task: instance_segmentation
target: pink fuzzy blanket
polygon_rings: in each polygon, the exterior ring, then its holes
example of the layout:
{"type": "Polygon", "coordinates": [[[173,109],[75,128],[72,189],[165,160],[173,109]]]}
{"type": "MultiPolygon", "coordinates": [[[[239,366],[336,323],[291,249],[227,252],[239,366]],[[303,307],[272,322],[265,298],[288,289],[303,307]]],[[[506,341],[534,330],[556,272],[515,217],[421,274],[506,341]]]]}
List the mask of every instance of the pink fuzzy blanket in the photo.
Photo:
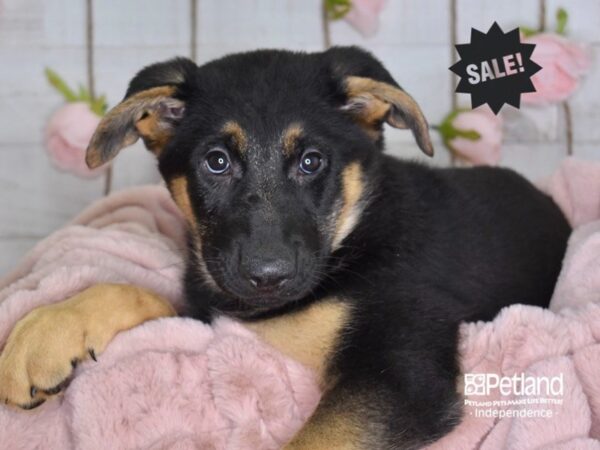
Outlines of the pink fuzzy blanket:
{"type": "MultiPolygon", "coordinates": [[[[318,402],[319,394],[311,372],[260,342],[240,324],[222,318],[211,327],[186,318],[164,318],[119,334],[96,362],[90,361],[79,365],[65,395],[26,413],[0,406],[0,449],[114,449],[118,448],[179,449],[277,449],[300,428],[318,402]]],[[[535,395],[500,394],[497,389],[483,395],[469,394],[469,386],[465,385],[465,418],[455,431],[430,447],[435,449],[510,448],[600,448],[600,252],[600,164],[567,160],[553,176],[539,184],[556,199],[575,228],[550,310],[518,305],[505,308],[493,322],[463,325],[461,343],[462,366],[466,373],[562,377],[564,390],[557,403],[540,403],[535,395]],[[547,417],[527,417],[526,412],[544,409],[547,417]]],[[[183,222],[164,187],[143,187],[117,193],[92,205],[69,225],[38,244],[9,276],[0,282],[0,348],[16,321],[36,306],[59,301],[98,282],[130,283],[151,289],[181,307],[183,222]]]]}

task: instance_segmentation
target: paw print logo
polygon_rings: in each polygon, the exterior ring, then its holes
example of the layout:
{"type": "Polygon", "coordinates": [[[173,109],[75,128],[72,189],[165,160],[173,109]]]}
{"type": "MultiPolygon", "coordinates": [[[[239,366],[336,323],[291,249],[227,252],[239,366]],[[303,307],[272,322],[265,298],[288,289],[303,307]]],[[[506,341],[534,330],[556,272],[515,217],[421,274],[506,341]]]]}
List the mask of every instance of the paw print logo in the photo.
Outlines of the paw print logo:
{"type": "Polygon", "coordinates": [[[470,395],[474,396],[486,394],[486,378],[485,374],[478,374],[468,373],[464,375],[465,389],[465,395],[470,395]]]}

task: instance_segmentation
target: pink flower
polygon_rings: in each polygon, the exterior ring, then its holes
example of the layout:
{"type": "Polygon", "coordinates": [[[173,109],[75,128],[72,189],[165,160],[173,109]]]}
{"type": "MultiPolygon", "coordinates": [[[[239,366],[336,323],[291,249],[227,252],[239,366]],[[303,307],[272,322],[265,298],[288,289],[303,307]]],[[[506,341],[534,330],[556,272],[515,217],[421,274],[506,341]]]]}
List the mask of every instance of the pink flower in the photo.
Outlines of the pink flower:
{"type": "Polygon", "coordinates": [[[522,101],[531,104],[543,104],[553,102],[565,101],[578,87],[581,76],[588,72],[590,65],[590,56],[584,48],[556,34],[544,33],[534,35],[522,41],[536,45],[531,59],[543,68],[531,78],[537,92],[523,94],[522,101]]]}
{"type": "Polygon", "coordinates": [[[474,136],[459,136],[448,140],[447,144],[456,156],[475,165],[496,165],[500,161],[501,155],[501,144],[503,135],[502,130],[502,119],[494,114],[488,107],[484,106],[469,111],[459,112],[454,118],[451,123],[452,127],[459,132],[476,132],[474,136]]]}
{"type": "Polygon", "coordinates": [[[357,30],[364,36],[367,37],[374,35],[379,26],[379,15],[385,6],[386,0],[353,0],[351,9],[344,18],[357,30]]]}
{"type": "Polygon", "coordinates": [[[108,166],[104,166],[93,170],[88,169],[85,162],[85,151],[101,118],[90,110],[89,104],[82,102],[68,103],[57,110],[50,119],[45,130],[45,145],[52,163],[59,169],[84,178],[91,178],[99,176],[108,166]]]}

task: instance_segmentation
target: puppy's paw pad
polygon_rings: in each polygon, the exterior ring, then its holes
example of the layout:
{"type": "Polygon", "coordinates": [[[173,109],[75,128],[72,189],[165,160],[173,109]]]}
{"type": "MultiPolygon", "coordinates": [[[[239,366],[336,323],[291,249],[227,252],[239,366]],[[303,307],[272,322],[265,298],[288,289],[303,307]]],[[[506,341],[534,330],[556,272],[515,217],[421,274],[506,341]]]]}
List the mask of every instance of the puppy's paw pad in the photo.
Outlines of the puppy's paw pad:
{"type": "Polygon", "coordinates": [[[24,409],[31,409],[40,405],[49,397],[55,395],[63,390],[78,362],[96,354],[88,345],[88,331],[83,320],[72,309],[50,306],[34,310],[19,322],[9,337],[0,357],[0,398],[6,403],[18,406],[24,409]]]}

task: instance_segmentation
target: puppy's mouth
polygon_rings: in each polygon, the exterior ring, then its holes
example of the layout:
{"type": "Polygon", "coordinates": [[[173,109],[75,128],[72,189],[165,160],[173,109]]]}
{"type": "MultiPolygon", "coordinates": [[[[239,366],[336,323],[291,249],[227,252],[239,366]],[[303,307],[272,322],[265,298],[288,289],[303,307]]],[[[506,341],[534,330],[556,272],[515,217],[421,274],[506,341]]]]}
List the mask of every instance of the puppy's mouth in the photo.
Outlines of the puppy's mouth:
{"type": "Polygon", "coordinates": [[[231,286],[226,284],[222,286],[219,286],[225,294],[232,299],[249,306],[255,305],[262,308],[272,305],[276,307],[301,299],[311,292],[312,286],[301,284],[303,285],[292,288],[288,288],[268,290],[260,290],[250,291],[237,289],[237,286],[231,286]]]}
{"type": "Polygon", "coordinates": [[[283,293],[266,294],[259,296],[243,296],[232,292],[228,290],[224,290],[226,297],[221,300],[217,305],[212,305],[219,311],[231,316],[241,318],[249,318],[280,310],[300,300],[307,295],[304,293],[299,293],[295,295],[283,293]]]}

